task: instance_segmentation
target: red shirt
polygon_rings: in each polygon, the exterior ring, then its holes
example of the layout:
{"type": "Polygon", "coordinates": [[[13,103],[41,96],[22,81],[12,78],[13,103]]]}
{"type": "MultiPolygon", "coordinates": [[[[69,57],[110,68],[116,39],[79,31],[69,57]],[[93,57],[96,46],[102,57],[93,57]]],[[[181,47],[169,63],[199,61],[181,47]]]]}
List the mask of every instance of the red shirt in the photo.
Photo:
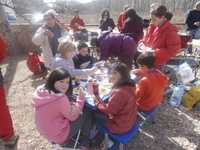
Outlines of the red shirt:
{"type": "Polygon", "coordinates": [[[0,52],[1,50],[0,55],[0,62],[1,64],[6,56],[6,42],[2,39],[4,38],[0,37],[0,52]]]}
{"type": "Polygon", "coordinates": [[[80,25],[81,26],[85,26],[85,25],[82,19],[78,18],[80,17],[76,18],[74,17],[70,22],[70,27],[73,31],[74,32],[80,31],[80,29],[74,24],[76,23],[80,25]]]}

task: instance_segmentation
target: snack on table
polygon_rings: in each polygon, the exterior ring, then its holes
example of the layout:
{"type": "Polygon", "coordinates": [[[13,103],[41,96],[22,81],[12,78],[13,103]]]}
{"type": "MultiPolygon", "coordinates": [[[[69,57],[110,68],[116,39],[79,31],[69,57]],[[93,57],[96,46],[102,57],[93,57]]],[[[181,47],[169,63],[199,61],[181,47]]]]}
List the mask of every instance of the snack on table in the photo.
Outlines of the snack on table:
{"type": "MultiPolygon", "coordinates": [[[[73,89],[73,93],[76,94],[78,94],[80,87],[77,87],[73,89]]],[[[85,92],[86,90],[86,88],[84,87],[82,87],[85,92]]]]}
{"type": "Polygon", "coordinates": [[[107,89],[104,87],[99,87],[99,93],[100,95],[104,95],[107,94],[107,89]]]}

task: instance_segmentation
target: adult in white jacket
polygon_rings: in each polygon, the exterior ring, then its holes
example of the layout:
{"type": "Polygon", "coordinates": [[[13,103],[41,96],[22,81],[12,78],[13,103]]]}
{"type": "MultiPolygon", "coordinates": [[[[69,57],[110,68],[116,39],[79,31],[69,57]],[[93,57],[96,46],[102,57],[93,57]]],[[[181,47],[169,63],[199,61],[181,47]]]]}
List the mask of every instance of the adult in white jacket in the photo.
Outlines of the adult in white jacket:
{"type": "Polygon", "coordinates": [[[48,68],[50,68],[52,60],[52,58],[57,52],[58,45],[59,43],[59,39],[65,39],[63,38],[70,39],[71,41],[71,37],[69,34],[67,30],[58,24],[57,25],[55,15],[52,11],[48,11],[44,13],[43,18],[45,21],[44,25],[39,28],[36,32],[32,40],[35,45],[43,47],[42,48],[42,54],[43,52],[45,66],[48,68]]]}

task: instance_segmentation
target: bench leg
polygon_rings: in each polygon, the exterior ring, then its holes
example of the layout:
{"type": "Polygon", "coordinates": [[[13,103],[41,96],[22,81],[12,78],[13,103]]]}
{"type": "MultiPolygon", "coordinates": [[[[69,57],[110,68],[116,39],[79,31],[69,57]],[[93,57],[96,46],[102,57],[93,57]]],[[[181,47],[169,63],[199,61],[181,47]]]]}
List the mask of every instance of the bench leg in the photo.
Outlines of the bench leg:
{"type": "Polygon", "coordinates": [[[105,150],[108,150],[108,135],[109,134],[105,133],[105,150]]]}
{"type": "Polygon", "coordinates": [[[119,148],[119,150],[123,150],[123,145],[124,144],[120,143],[119,148]]]}

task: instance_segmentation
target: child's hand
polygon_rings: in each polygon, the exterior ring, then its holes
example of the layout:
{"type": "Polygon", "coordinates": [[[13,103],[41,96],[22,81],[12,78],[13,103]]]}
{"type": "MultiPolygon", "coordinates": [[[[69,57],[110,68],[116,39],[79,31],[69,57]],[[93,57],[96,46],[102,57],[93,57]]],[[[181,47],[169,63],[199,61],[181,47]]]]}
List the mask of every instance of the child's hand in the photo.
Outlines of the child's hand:
{"type": "Polygon", "coordinates": [[[144,43],[140,43],[138,46],[138,49],[142,51],[145,51],[146,49],[146,45],[145,47],[144,43]]]}
{"type": "Polygon", "coordinates": [[[85,97],[86,94],[84,88],[82,87],[79,88],[78,96],[83,97],[85,97]]]}
{"type": "Polygon", "coordinates": [[[131,70],[130,73],[131,74],[138,74],[139,73],[139,69],[133,69],[135,70],[131,70]]]}
{"type": "Polygon", "coordinates": [[[90,61],[86,62],[80,65],[80,68],[83,69],[84,69],[89,65],[90,61]]]}

